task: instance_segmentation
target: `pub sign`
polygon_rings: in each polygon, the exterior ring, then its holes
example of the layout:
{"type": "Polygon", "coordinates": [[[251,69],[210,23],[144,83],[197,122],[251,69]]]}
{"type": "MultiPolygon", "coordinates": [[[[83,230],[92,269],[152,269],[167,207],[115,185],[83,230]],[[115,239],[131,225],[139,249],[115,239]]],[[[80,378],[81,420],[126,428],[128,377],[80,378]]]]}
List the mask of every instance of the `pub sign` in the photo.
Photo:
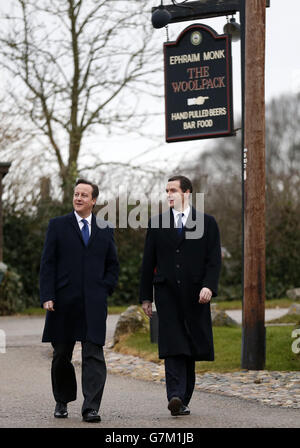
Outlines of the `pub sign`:
{"type": "Polygon", "coordinates": [[[218,35],[211,27],[200,24],[195,24],[184,29],[175,42],[164,43],[165,85],[165,105],[166,141],[171,142],[205,138],[223,137],[233,135],[232,76],[231,53],[231,39],[229,35],[218,35]]]}

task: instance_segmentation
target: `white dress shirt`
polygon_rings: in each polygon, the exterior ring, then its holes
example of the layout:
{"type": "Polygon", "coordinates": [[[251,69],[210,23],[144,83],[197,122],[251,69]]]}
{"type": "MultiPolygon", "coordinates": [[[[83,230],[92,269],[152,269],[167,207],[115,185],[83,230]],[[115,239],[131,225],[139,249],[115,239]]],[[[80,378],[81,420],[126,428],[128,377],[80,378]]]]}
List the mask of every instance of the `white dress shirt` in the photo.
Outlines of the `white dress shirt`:
{"type": "Polygon", "coordinates": [[[187,219],[190,212],[190,207],[188,204],[188,206],[185,210],[181,211],[176,210],[173,208],[172,208],[174,219],[174,220],[176,227],[178,227],[178,223],[179,215],[182,214],[183,214],[182,219],[182,225],[185,226],[186,224],[187,219]]]}
{"type": "Polygon", "coordinates": [[[83,224],[82,219],[85,219],[88,223],[89,235],[91,235],[91,226],[92,214],[91,214],[87,217],[86,218],[82,218],[75,210],[74,212],[75,216],[77,220],[80,230],[81,231],[84,225],[84,222],[83,224]]]}

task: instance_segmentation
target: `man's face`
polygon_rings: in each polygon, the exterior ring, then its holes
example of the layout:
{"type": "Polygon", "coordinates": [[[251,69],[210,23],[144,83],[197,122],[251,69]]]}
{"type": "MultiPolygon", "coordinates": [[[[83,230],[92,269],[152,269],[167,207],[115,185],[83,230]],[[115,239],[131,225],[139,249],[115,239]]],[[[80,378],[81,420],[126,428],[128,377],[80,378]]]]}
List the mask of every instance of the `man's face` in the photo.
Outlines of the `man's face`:
{"type": "Polygon", "coordinates": [[[83,218],[84,218],[88,217],[91,213],[93,208],[97,200],[92,198],[92,192],[93,190],[91,185],[85,184],[78,184],[75,188],[74,190],[73,203],[74,210],[83,218]]]}
{"type": "Polygon", "coordinates": [[[170,208],[174,208],[176,210],[184,210],[186,207],[188,203],[189,195],[189,189],[188,191],[184,193],[181,189],[179,180],[174,180],[176,181],[171,181],[167,183],[167,185],[166,190],[168,203],[170,208]]]}

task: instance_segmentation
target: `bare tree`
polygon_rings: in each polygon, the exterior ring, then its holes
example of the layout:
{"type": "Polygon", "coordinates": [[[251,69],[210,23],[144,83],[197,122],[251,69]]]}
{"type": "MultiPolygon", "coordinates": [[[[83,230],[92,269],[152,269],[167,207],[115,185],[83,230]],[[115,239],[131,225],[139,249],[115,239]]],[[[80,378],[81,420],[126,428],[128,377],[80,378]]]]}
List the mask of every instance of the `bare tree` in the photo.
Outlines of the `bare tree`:
{"type": "Polygon", "coordinates": [[[266,144],[267,148],[266,155],[266,163],[267,173],[280,175],[285,174],[289,176],[291,180],[299,179],[300,163],[300,130],[299,126],[300,120],[300,109],[299,105],[300,95],[287,95],[285,94],[271,101],[266,108],[266,144]]]}
{"type": "Polygon", "coordinates": [[[153,76],[161,66],[161,62],[153,48],[160,51],[160,46],[153,46],[153,34],[147,2],[114,0],[12,0],[13,10],[3,15],[0,37],[1,47],[1,63],[8,73],[11,86],[10,94],[15,106],[15,113],[22,121],[30,119],[34,139],[39,138],[39,148],[44,145],[45,160],[49,159],[49,154],[54,155],[58,168],[58,173],[65,199],[69,198],[74,180],[78,174],[78,161],[83,149],[83,142],[93,131],[114,132],[140,129],[142,124],[149,114],[139,101],[149,93],[155,95],[157,90],[157,81],[153,76]]]}

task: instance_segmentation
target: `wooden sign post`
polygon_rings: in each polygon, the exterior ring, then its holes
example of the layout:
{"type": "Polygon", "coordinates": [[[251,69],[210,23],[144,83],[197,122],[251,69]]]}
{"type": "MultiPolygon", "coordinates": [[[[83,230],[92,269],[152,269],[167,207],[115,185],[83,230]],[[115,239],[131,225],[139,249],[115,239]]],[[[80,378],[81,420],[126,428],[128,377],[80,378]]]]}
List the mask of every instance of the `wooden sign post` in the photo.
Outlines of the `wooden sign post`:
{"type": "Polygon", "coordinates": [[[243,293],[242,368],[257,370],[264,369],[265,361],[265,328],[264,324],[265,304],[265,103],[264,80],[265,54],[265,0],[246,0],[245,5],[245,45],[244,126],[243,182],[244,210],[244,258],[243,293]]]}

